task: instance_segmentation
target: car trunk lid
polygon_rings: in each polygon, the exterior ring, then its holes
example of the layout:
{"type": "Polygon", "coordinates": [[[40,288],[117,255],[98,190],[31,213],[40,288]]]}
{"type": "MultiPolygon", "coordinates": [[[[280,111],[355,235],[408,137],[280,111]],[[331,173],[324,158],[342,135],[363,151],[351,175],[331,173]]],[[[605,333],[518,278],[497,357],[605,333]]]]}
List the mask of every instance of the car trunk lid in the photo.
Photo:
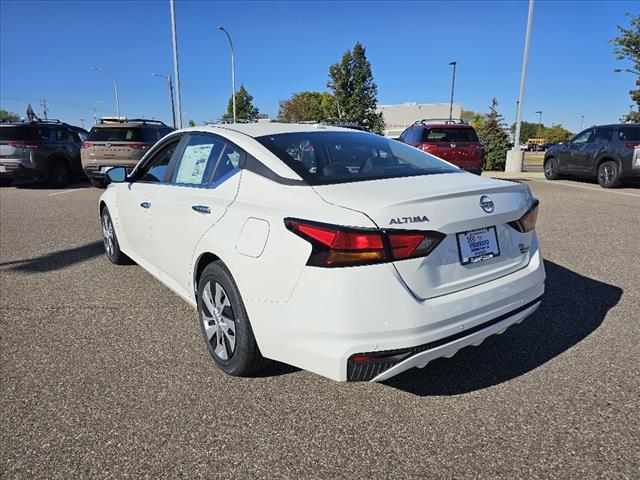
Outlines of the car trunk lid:
{"type": "Polygon", "coordinates": [[[443,233],[447,236],[427,257],[396,261],[394,265],[404,282],[417,297],[425,299],[451,293],[490,281],[518,270],[528,264],[532,233],[521,234],[507,223],[519,219],[533,202],[529,190],[521,183],[501,181],[463,173],[451,173],[318,186],[312,187],[327,202],[364,213],[368,216],[382,229],[431,230],[443,233]],[[494,226],[500,253],[496,257],[474,263],[462,265],[457,233],[494,226]],[[493,211],[487,214],[481,206],[480,199],[485,195],[493,202],[493,211]]]}

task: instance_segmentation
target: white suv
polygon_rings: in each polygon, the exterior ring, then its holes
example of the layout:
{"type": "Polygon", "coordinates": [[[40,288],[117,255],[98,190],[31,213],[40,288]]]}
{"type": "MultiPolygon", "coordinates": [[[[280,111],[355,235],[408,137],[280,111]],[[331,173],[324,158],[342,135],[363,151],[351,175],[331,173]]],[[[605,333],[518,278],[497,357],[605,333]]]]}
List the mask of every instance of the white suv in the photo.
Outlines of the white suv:
{"type": "Polygon", "coordinates": [[[128,177],[121,166],[107,172],[111,183],[99,201],[106,255],[114,264],[133,260],[197,309],[206,346],[219,368],[232,375],[251,375],[272,358],[337,380],[384,380],[415,366],[422,367],[435,358],[447,356],[521,321],[537,309],[544,290],[544,269],[535,229],[538,203],[523,184],[478,177],[408,145],[376,135],[329,126],[267,123],[198,127],[172,133],[153,147],[128,177]]]}

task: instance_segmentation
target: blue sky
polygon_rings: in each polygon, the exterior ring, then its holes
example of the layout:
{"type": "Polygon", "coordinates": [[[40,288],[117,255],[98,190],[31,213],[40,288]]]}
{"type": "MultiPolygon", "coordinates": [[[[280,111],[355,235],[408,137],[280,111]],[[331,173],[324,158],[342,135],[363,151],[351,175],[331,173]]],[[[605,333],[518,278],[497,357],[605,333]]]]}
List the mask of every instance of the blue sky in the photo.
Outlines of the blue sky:
{"type": "MultiPolygon", "coordinates": [[[[200,122],[217,118],[225,111],[230,92],[230,63],[227,39],[216,27],[223,24],[231,34],[236,48],[237,84],[244,83],[262,112],[276,115],[279,101],[298,91],[326,89],[328,67],[358,40],[365,45],[378,87],[378,100],[380,104],[449,102],[450,60],[458,60],[456,99],[464,108],[485,112],[492,96],[498,97],[501,111],[509,123],[513,122],[519,86],[528,1],[498,2],[217,2],[176,0],[183,107],[186,117],[200,122]]],[[[98,65],[115,73],[120,83],[122,114],[171,120],[166,83],[150,74],[172,72],[169,1],[30,1],[0,0],[0,105],[23,115],[28,99],[39,113],[38,98],[46,97],[51,116],[78,124],[81,117],[89,124],[94,103],[101,100],[98,115],[111,115],[116,112],[112,84],[108,77],[89,70],[89,65],[98,65]]],[[[543,123],[561,123],[573,132],[579,128],[581,114],[586,125],[616,121],[632,104],[628,95],[634,81],[631,75],[612,72],[618,66],[607,41],[616,35],[616,25],[629,23],[624,12],[638,12],[638,2],[592,1],[536,1],[523,118],[535,122],[537,109],[543,111],[543,123]]]]}

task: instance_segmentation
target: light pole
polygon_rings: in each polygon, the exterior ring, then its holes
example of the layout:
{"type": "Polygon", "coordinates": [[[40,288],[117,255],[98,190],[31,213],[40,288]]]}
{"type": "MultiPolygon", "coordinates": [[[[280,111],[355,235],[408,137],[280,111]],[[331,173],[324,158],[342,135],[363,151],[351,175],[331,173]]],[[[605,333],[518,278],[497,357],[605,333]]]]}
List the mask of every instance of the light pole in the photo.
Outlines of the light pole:
{"type": "Polygon", "coordinates": [[[236,93],[235,84],[235,60],[233,44],[230,36],[223,26],[219,26],[218,29],[225,33],[228,39],[230,47],[231,53],[231,65],[232,87],[232,101],[233,115],[233,119],[234,125],[237,121],[236,116],[236,104],[235,91],[236,93]]]}
{"type": "Polygon", "coordinates": [[[539,115],[539,119],[537,131],[536,137],[539,138],[540,138],[541,122],[542,115],[542,111],[536,111],[535,113],[539,115]]]}
{"type": "Polygon", "coordinates": [[[179,76],[178,56],[175,11],[174,0],[170,0],[170,8],[172,28],[173,59],[174,67],[174,76],[176,88],[176,103],[179,122],[179,126],[181,129],[183,125],[182,120],[181,93],[181,85],[179,76]]]}
{"type": "Polygon", "coordinates": [[[170,98],[171,111],[172,115],[173,129],[177,128],[176,121],[176,117],[174,103],[173,90],[173,86],[172,82],[171,75],[166,76],[161,74],[155,73],[151,75],[155,77],[160,77],[166,79],[168,83],[170,98]]]}
{"type": "Polygon", "coordinates": [[[113,81],[114,85],[115,92],[116,108],[118,120],[120,120],[120,112],[119,93],[119,89],[117,81],[115,76],[111,72],[104,70],[99,67],[95,66],[91,66],[90,69],[91,70],[103,73],[111,77],[113,81]]]}
{"type": "Polygon", "coordinates": [[[584,117],[584,115],[581,115],[581,118],[579,131],[582,131],[583,127],[584,117]]]}
{"type": "Polygon", "coordinates": [[[524,154],[520,149],[521,116],[523,105],[528,61],[528,57],[534,6],[534,0],[529,0],[529,4],[527,26],[525,37],[525,42],[519,94],[518,107],[516,114],[516,128],[513,149],[507,153],[507,159],[505,169],[508,172],[521,172],[524,158],[524,154]]]}
{"type": "Polygon", "coordinates": [[[94,105],[93,107],[93,111],[94,125],[98,123],[97,120],[97,106],[100,104],[105,103],[102,101],[97,101],[94,105]]]}
{"type": "Polygon", "coordinates": [[[450,104],[449,121],[452,121],[452,111],[454,95],[455,81],[456,69],[457,61],[453,61],[448,64],[453,66],[452,81],[450,104]]]}

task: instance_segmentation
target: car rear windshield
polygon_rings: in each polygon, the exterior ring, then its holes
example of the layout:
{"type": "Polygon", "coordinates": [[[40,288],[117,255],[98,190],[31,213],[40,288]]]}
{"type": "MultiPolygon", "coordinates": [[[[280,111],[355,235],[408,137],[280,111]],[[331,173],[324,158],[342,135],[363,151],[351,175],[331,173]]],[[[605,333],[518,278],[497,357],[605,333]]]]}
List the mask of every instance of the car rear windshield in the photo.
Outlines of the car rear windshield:
{"type": "Polygon", "coordinates": [[[48,128],[15,126],[4,126],[0,128],[0,141],[46,141],[49,139],[50,131],[48,128]]]}
{"type": "Polygon", "coordinates": [[[280,134],[258,137],[256,139],[296,172],[310,185],[318,185],[410,176],[460,172],[459,169],[431,155],[397,141],[373,134],[358,132],[309,132],[280,134]]]}
{"type": "Polygon", "coordinates": [[[110,142],[119,141],[137,142],[150,143],[155,143],[159,138],[158,134],[156,129],[149,128],[129,127],[93,127],[90,132],[87,140],[96,142],[101,141],[110,142]]]}
{"type": "Polygon", "coordinates": [[[422,141],[426,143],[433,142],[472,142],[476,143],[479,141],[475,131],[471,128],[429,128],[424,130],[422,141]]]}
{"type": "Polygon", "coordinates": [[[640,141],[640,127],[621,127],[619,131],[619,139],[623,141],[640,141]]]}

